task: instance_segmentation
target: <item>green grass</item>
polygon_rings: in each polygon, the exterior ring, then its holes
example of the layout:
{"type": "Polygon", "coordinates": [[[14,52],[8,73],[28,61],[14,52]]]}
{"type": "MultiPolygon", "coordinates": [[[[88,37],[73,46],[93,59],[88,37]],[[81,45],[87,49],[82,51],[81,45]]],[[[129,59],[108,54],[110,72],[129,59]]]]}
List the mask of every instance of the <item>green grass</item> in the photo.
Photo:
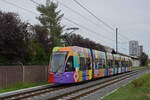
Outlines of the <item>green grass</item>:
{"type": "Polygon", "coordinates": [[[7,87],[9,88],[0,89],[0,93],[8,92],[21,89],[33,87],[37,86],[44,85],[48,84],[48,82],[40,82],[36,83],[23,83],[25,84],[21,83],[14,85],[7,87]]]}
{"type": "Polygon", "coordinates": [[[132,69],[134,70],[147,67],[149,66],[133,66],[132,69]]]}
{"type": "Polygon", "coordinates": [[[150,73],[149,73],[147,74],[146,74],[139,78],[133,81],[125,86],[122,87],[118,89],[118,90],[111,94],[103,98],[102,100],[150,100],[150,73]]]}

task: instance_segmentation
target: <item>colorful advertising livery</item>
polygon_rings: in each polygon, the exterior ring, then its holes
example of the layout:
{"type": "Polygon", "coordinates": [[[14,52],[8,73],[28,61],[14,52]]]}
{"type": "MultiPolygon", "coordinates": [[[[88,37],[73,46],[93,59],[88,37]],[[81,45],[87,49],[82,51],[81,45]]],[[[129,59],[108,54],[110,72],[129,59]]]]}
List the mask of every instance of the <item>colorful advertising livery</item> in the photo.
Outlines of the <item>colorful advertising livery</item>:
{"type": "Polygon", "coordinates": [[[50,61],[48,78],[49,82],[50,83],[63,84],[70,83],[74,83],[81,82],[97,78],[99,78],[114,75],[126,72],[131,71],[131,65],[132,67],[131,61],[132,60],[128,57],[103,52],[86,48],[79,47],[75,46],[71,46],[67,47],[55,47],[53,50],[52,56],[50,61]]]}

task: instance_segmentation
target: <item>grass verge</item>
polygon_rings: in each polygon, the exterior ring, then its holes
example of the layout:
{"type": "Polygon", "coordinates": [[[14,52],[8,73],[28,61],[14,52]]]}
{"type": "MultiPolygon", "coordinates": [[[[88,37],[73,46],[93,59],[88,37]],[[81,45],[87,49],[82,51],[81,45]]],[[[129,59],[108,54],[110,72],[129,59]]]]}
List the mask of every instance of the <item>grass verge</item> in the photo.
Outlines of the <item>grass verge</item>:
{"type": "Polygon", "coordinates": [[[149,66],[133,66],[132,69],[134,70],[142,68],[147,68],[149,66]]]}
{"type": "Polygon", "coordinates": [[[113,93],[103,98],[102,100],[150,100],[150,73],[146,74],[135,80],[125,86],[124,86],[120,88],[116,91],[113,93]]]}
{"type": "Polygon", "coordinates": [[[19,83],[12,86],[7,87],[9,88],[0,89],[0,93],[8,92],[17,90],[22,89],[33,87],[37,86],[44,85],[48,84],[48,82],[39,82],[37,83],[19,83]]]}

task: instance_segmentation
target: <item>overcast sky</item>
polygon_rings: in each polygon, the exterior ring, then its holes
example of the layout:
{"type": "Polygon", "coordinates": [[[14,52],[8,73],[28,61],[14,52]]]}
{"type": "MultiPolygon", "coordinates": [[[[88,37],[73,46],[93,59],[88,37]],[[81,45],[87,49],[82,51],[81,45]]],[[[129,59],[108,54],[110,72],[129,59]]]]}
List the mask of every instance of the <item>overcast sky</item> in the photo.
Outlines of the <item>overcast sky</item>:
{"type": "MultiPolygon", "coordinates": [[[[129,39],[136,40],[138,40],[140,45],[144,45],[144,50],[150,57],[150,45],[149,47],[150,39],[149,41],[150,35],[150,0],[77,0],[91,11],[98,17],[111,26],[115,29],[117,26],[119,29],[119,51],[128,54],[128,47],[129,49],[128,43],[129,39]]],[[[72,0],[58,0],[63,4],[59,4],[59,9],[63,11],[60,13],[64,13],[64,17],[65,17],[89,29],[90,30],[86,30],[79,26],[73,24],[63,19],[61,23],[67,27],[76,27],[81,28],[76,32],[86,38],[87,37],[94,41],[95,41],[104,45],[111,46],[109,47],[115,48],[115,31],[113,31],[105,26],[105,25],[98,21],[92,16],[84,10],[72,0]],[[70,9],[73,9],[74,10],[79,13],[85,17],[81,17],[80,15],[73,12],[70,9]],[[70,8],[69,9],[65,7],[64,8],[64,4],[65,5],[70,8]],[[90,31],[95,31],[93,32],[90,31]]],[[[15,12],[19,14],[22,20],[25,21],[29,22],[32,24],[39,24],[39,21],[35,18],[40,15],[39,14],[36,10],[36,4],[35,4],[29,0],[0,0],[0,10],[5,11],[15,12]],[[31,11],[26,11],[16,6],[11,5],[3,1],[9,1],[7,2],[13,3],[23,8],[30,10],[31,11]]],[[[44,4],[46,0],[35,0],[36,2],[44,4]]]]}

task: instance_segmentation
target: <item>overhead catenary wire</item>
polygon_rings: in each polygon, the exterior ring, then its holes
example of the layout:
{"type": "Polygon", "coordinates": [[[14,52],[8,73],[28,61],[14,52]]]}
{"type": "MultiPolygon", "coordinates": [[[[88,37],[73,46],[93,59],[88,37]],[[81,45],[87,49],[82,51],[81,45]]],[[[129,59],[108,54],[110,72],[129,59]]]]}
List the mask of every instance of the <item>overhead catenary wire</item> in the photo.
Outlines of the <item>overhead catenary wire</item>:
{"type": "MultiPolygon", "coordinates": [[[[87,8],[81,4],[81,3],[76,0],[72,0],[82,8],[85,10],[94,17],[100,22],[104,24],[105,26],[114,31],[116,30],[101,19],[98,17],[87,8]]],[[[131,40],[129,38],[121,34],[120,33],[121,36],[129,40],[131,40]]]]}
{"type": "MultiPolygon", "coordinates": [[[[68,9],[71,10],[73,12],[84,18],[86,21],[88,21],[98,27],[98,24],[94,23],[94,22],[86,17],[77,11],[64,4],[61,2],[60,1],[56,0],[57,2],[63,6],[68,9]]],[[[37,5],[41,5],[35,1],[33,0],[29,0],[37,5]]],[[[124,44],[124,42],[122,44],[124,44]]],[[[76,0],[75,1],[77,2],[76,0]]],[[[115,40],[112,40],[115,41],[115,40]]],[[[98,17],[97,17],[98,18],[98,17]]],[[[103,22],[104,22],[104,21],[103,22]]],[[[108,30],[107,30],[108,31],[108,30]]],[[[121,42],[120,42],[121,43],[121,42]]]]}
{"type": "Polygon", "coordinates": [[[88,28],[77,23],[65,17],[64,18],[64,19],[80,27],[84,29],[89,31],[98,35],[98,34],[103,37],[105,37],[103,38],[114,42],[116,40],[110,39],[108,39],[108,37],[102,35],[88,28]]]}
{"type": "Polygon", "coordinates": [[[76,0],[72,0],[82,8],[85,10],[94,17],[100,22],[104,24],[105,26],[114,31],[116,30],[111,26],[109,25],[108,24],[98,17],[87,8],[85,7],[80,3],[76,0]]]}
{"type": "Polygon", "coordinates": [[[39,3],[33,0],[29,0],[32,2],[37,5],[41,5],[39,3]]]}
{"type": "MultiPolygon", "coordinates": [[[[72,23],[85,29],[89,31],[97,34],[97,32],[94,31],[89,29],[90,28],[86,28],[86,27],[75,22],[65,17],[64,18],[64,19],[72,23]]],[[[57,0],[55,0],[59,2],[59,4],[60,4],[67,8],[71,10],[75,13],[76,13],[85,18],[89,21],[89,19],[85,17],[81,14],[69,7],[61,2],[57,0]]],[[[32,2],[38,5],[41,5],[33,0],[30,1],[34,1],[32,2]]],[[[104,36],[104,39],[109,38],[105,36],[100,34],[103,38],[104,36]]],[[[109,40],[110,40],[114,42],[116,40],[110,39],[106,39],[109,40]]],[[[91,20],[90,22],[92,22],[91,20]]],[[[93,24],[95,24],[94,22],[93,24]]],[[[99,34],[100,33],[98,33],[98,34],[99,34]]]]}
{"type": "Polygon", "coordinates": [[[22,9],[27,12],[29,12],[35,15],[37,15],[39,14],[31,10],[25,8],[13,3],[6,0],[0,0],[3,2],[16,7],[22,9]]]}
{"type": "MultiPolygon", "coordinates": [[[[67,9],[78,15],[84,19],[85,20],[89,22],[99,28],[102,28],[102,26],[101,26],[98,24],[94,22],[93,21],[93,20],[89,19],[91,18],[88,18],[79,12],[68,6],[61,2],[62,1],[56,0],[58,3],[67,9]]],[[[103,29],[108,31],[109,32],[113,32],[108,30],[109,29],[104,29],[104,27],[103,29]]]]}
{"type": "MultiPolygon", "coordinates": [[[[26,11],[36,15],[40,15],[39,14],[35,12],[28,9],[22,7],[16,4],[10,2],[6,0],[1,0],[4,2],[11,5],[26,11]]],[[[90,28],[87,28],[79,24],[76,23],[76,25],[82,27],[83,28],[84,27],[84,29],[89,31],[90,32],[96,33],[96,34],[98,33],[94,31],[89,29],[90,28]]],[[[106,39],[110,41],[110,40],[113,41],[115,41],[111,39],[107,39],[109,38],[104,36],[105,38],[103,39],[106,39]]],[[[68,18],[65,18],[65,21],[67,19],[68,21],[68,18]]],[[[70,20],[69,20],[70,22],[72,21],[70,20]]],[[[108,41],[107,40],[107,42],[108,42],[108,41]]]]}
{"type": "MultiPolygon", "coordinates": [[[[2,1],[4,2],[11,5],[26,11],[34,14],[38,15],[40,15],[32,11],[17,5],[6,0],[2,1]]],[[[97,34],[98,33],[94,31],[89,29],[90,28],[87,28],[79,24],[78,24],[71,20],[65,17],[64,18],[64,19],[74,24],[76,24],[76,25],[81,27],[89,31],[97,34]]],[[[106,38],[103,39],[111,40],[112,41],[114,40],[108,39],[107,39],[108,38],[102,35],[102,36],[106,38]]]]}

